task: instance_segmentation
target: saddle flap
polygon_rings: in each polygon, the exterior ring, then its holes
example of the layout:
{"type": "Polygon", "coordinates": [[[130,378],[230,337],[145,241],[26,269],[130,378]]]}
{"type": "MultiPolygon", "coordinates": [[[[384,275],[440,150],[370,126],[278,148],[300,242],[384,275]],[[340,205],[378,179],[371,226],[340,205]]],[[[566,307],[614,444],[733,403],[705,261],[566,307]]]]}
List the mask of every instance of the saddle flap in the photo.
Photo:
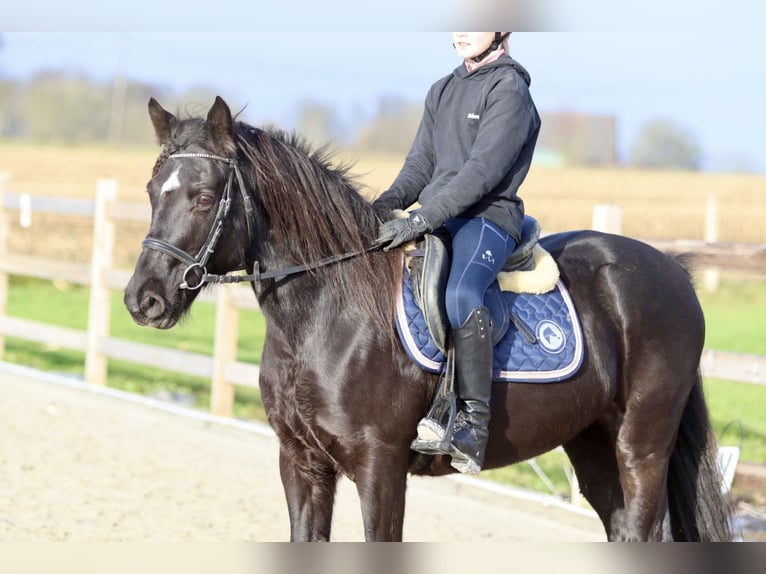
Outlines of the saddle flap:
{"type": "Polygon", "coordinates": [[[441,352],[446,354],[449,329],[449,325],[444,297],[444,291],[449,275],[449,255],[447,247],[442,239],[438,235],[426,234],[418,245],[417,252],[422,255],[411,260],[410,264],[412,285],[415,298],[423,313],[427,327],[432,335],[434,342],[441,352]]]}

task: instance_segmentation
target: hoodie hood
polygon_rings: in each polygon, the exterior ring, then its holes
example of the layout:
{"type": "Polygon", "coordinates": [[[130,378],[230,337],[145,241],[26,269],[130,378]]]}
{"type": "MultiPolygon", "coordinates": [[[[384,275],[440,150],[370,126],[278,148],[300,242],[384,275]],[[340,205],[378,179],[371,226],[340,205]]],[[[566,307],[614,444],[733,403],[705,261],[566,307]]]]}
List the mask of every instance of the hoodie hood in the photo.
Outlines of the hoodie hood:
{"type": "Polygon", "coordinates": [[[531,77],[528,71],[517,61],[507,55],[504,55],[495,61],[483,65],[471,72],[466,69],[465,64],[461,63],[453,72],[456,77],[461,78],[467,78],[478,77],[487,71],[498,67],[509,66],[513,67],[516,71],[524,80],[529,87],[531,84],[531,77]]]}

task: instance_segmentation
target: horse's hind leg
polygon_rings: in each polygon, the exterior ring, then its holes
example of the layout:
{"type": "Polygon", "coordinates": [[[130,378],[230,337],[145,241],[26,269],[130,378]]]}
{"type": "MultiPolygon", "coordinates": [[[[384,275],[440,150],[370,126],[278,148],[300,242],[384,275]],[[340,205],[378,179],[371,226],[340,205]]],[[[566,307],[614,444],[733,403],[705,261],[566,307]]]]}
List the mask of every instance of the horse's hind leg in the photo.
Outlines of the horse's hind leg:
{"type": "Polygon", "coordinates": [[[582,431],[573,439],[563,446],[575,471],[581,491],[598,515],[604,526],[607,537],[610,541],[614,531],[619,529],[624,509],[624,502],[613,438],[605,426],[597,422],[582,431]]]}
{"type": "MultiPolygon", "coordinates": [[[[661,439],[658,435],[663,432],[664,425],[658,420],[654,423],[660,427],[655,429],[649,428],[645,425],[636,426],[627,424],[621,429],[617,443],[617,456],[625,501],[625,515],[620,529],[615,536],[615,540],[628,541],[659,541],[670,537],[667,492],[667,477],[669,461],[672,449],[672,440],[661,439]]],[[[674,437],[673,430],[667,429],[670,437],[674,437]]]]}
{"type": "Polygon", "coordinates": [[[337,471],[331,463],[318,457],[308,449],[296,446],[288,447],[281,445],[280,450],[280,473],[287,501],[291,531],[291,541],[329,541],[330,535],[335,493],[338,477],[337,471]]]}
{"type": "MultiPolygon", "coordinates": [[[[610,432],[606,425],[597,422],[579,433],[574,439],[563,446],[575,470],[582,493],[594,509],[603,523],[609,541],[618,540],[637,539],[630,534],[636,519],[630,515],[630,506],[626,504],[621,477],[622,472],[616,451],[614,432],[610,432]]],[[[659,519],[651,518],[652,524],[658,523],[661,530],[657,532],[652,532],[649,538],[670,540],[670,524],[663,483],[659,519]]],[[[645,486],[647,481],[644,477],[643,482],[645,486]]]]}

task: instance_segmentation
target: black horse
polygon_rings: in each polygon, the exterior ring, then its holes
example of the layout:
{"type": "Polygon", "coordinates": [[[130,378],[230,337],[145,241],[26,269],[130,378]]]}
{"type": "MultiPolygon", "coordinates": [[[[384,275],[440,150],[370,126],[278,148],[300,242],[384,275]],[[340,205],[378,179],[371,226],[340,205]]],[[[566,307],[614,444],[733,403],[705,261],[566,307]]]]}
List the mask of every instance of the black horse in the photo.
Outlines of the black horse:
{"type": "MultiPolygon", "coordinates": [[[[408,474],[442,475],[453,472],[447,457],[417,454],[408,448],[416,433],[416,424],[432,404],[438,378],[416,367],[404,352],[393,327],[396,291],[401,281],[401,253],[369,250],[383,215],[362,197],[345,167],[332,167],[326,152],[309,150],[297,137],[274,130],[262,130],[234,120],[226,103],[218,97],[205,118],[178,118],[150,99],[149,112],[162,149],[147,187],[152,207],[151,228],[125,293],[125,304],[138,324],[170,329],[190,306],[203,284],[230,280],[228,272],[244,268],[268,323],[260,370],[260,387],[268,418],[280,441],[280,469],[289,511],[292,540],[329,540],[337,480],[342,473],[357,485],[366,540],[401,540],[408,474]]],[[[715,447],[698,370],[704,338],[704,317],[687,271],[680,262],[636,240],[587,230],[546,236],[542,244],[555,258],[580,316],[587,348],[581,369],[568,381],[546,385],[494,384],[491,427],[485,469],[519,462],[562,445],[573,465],[583,494],[600,516],[609,540],[729,540],[730,507],[721,489],[715,447]]]]}

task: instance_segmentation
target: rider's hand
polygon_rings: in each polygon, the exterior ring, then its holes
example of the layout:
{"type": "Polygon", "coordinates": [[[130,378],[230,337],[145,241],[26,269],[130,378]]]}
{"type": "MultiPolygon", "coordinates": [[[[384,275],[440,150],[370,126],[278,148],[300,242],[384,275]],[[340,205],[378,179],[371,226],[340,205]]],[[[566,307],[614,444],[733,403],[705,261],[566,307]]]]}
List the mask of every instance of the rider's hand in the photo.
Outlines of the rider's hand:
{"type": "Polygon", "coordinates": [[[383,250],[388,251],[391,249],[420,237],[432,229],[426,220],[421,214],[415,212],[406,218],[394,219],[383,223],[380,227],[378,237],[376,243],[381,244],[385,244],[383,250]]]}

